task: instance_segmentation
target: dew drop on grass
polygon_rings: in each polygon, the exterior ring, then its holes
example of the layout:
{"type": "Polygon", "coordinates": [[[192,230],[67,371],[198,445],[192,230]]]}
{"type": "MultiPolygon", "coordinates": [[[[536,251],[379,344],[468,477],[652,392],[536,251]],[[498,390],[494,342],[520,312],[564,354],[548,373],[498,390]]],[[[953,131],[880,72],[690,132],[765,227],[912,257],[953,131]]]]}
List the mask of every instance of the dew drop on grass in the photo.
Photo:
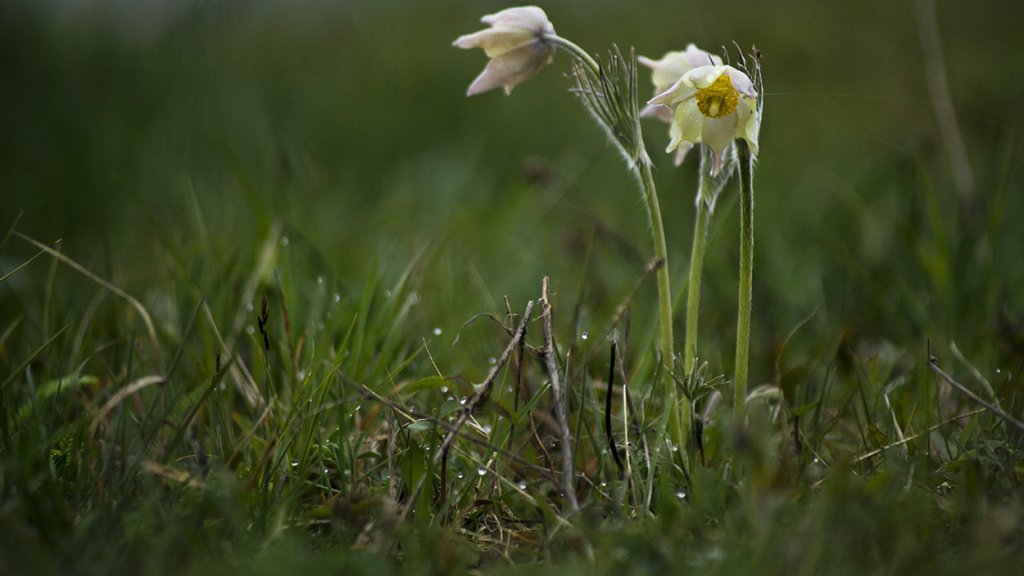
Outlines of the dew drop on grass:
{"type": "Polygon", "coordinates": [[[318,275],[316,281],[318,285],[322,285],[324,284],[325,280],[324,276],[320,275],[318,275]]]}
{"type": "Polygon", "coordinates": [[[598,485],[602,488],[606,488],[608,484],[606,481],[603,481],[598,485]]]}
{"type": "Polygon", "coordinates": [[[254,326],[250,325],[248,325],[246,329],[246,332],[250,335],[254,335],[256,330],[254,326]]]}
{"type": "Polygon", "coordinates": [[[461,472],[458,472],[456,476],[457,476],[458,479],[463,479],[464,477],[464,473],[460,471],[461,472]]]}
{"type": "Polygon", "coordinates": [[[389,289],[385,289],[384,294],[384,295],[386,298],[390,298],[392,295],[392,291],[389,289]]]}
{"type": "Polygon", "coordinates": [[[497,360],[495,357],[491,357],[488,359],[488,363],[493,366],[494,365],[496,364],[497,360]]]}
{"type": "Polygon", "coordinates": [[[489,425],[484,425],[483,424],[482,429],[485,434],[490,434],[492,430],[492,427],[489,425]]]}
{"type": "Polygon", "coordinates": [[[675,495],[679,500],[685,500],[687,496],[687,495],[684,491],[677,491],[675,495]]]}
{"type": "Polygon", "coordinates": [[[482,467],[478,467],[477,471],[477,475],[481,477],[485,476],[487,474],[487,470],[486,468],[481,466],[482,467]]]}
{"type": "Polygon", "coordinates": [[[442,334],[443,332],[441,328],[439,327],[435,327],[433,330],[433,334],[436,336],[438,336],[442,334]]]}
{"type": "Polygon", "coordinates": [[[524,481],[520,481],[517,486],[520,490],[524,490],[525,491],[527,487],[527,483],[524,481]]]}
{"type": "Polygon", "coordinates": [[[333,300],[335,303],[339,303],[341,299],[341,297],[340,293],[337,293],[337,292],[333,294],[333,300]]]}
{"type": "Polygon", "coordinates": [[[440,388],[440,392],[443,394],[447,393],[448,392],[448,388],[447,386],[443,386],[440,388]]]}
{"type": "Polygon", "coordinates": [[[290,242],[289,237],[287,236],[282,236],[280,242],[281,246],[288,246],[290,242]]]}
{"type": "Polygon", "coordinates": [[[587,331],[583,331],[581,334],[581,339],[584,340],[588,340],[589,338],[589,332],[587,331]]]}
{"type": "Polygon", "coordinates": [[[464,396],[460,398],[460,403],[461,405],[465,405],[467,401],[467,397],[464,396]]]}

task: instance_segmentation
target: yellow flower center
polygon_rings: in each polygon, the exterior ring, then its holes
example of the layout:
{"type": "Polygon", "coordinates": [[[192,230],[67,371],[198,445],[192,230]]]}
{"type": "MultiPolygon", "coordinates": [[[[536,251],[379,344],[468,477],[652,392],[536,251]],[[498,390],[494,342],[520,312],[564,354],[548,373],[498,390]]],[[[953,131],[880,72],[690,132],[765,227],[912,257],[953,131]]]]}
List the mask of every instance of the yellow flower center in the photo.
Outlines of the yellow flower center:
{"type": "Polygon", "coordinates": [[[732,84],[728,73],[722,73],[714,83],[707,87],[698,90],[695,96],[699,111],[706,117],[721,118],[735,111],[738,105],[738,93],[732,84]]]}

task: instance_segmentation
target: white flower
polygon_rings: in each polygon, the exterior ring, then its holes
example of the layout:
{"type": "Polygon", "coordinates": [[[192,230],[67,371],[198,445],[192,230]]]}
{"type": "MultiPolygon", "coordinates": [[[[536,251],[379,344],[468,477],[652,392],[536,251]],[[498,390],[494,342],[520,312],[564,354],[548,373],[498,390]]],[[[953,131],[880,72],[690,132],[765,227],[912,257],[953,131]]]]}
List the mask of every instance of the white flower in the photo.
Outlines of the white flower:
{"type": "MultiPolygon", "coordinates": [[[[695,68],[707,65],[722,65],[722,58],[700,49],[692,43],[687,46],[685,51],[668,51],[660,60],[653,60],[644,56],[639,56],[636,61],[652,70],[652,80],[655,96],[665,91],[678,81],[683,74],[695,68]]],[[[660,105],[648,105],[643,114],[646,117],[656,117],[668,123],[672,120],[671,108],[660,105]]]]}
{"type": "Polygon", "coordinates": [[[701,141],[712,149],[714,159],[711,172],[713,176],[721,168],[727,146],[735,139],[744,139],[755,156],[758,152],[758,137],[761,119],[758,109],[758,95],[753,83],[745,73],[729,65],[707,65],[690,70],[668,89],[649,101],[650,104],[670,106],[674,111],[670,132],[671,142],[665,151],[672,152],[682,146],[692,146],[701,141]]]}
{"type": "Polygon", "coordinates": [[[482,18],[482,22],[490,26],[490,28],[462,36],[455,40],[454,45],[461,48],[482,48],[490,59],[484,70],[472,83],[467,92],[468,97],[502,86],[506,94],[510,94],[514,86],[534,75],[552,61],[555,45],[547,38],[555,35],[554,28],[541,8],[534,6],[509,8],[482,18]]]}
{"type": "MultiPolygon", "coordinates": [[[[660,60],[655,60],[639,55],[637,62],[651,68],[655,96],[669,89],[686,73],[695,68],[707,65],[722,65],[722,58],[700,49],[692,43],[687,46],[685,51],[668,51],[660,60]]],[[[674,114],[670,107],[659,104],[648,104],[641,112],[641,116],[656,118],[666,123],[672,123],[674,114]]],[[[693,143],[681,143],[676,149],[675,166],[681,165],[688,151],[693,147],[693,143]]]]}

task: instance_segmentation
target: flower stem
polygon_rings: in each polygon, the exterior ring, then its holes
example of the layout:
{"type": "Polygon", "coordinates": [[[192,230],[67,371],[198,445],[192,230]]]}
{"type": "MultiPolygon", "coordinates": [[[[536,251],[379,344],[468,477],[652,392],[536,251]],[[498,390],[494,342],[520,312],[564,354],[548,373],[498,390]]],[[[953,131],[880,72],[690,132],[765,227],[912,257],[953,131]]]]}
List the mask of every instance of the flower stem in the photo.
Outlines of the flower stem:
{"type": "Polygon", "coordinates": [[[739,163],[740,183],[740,207],[741,233],[738,311],[734,391],[734,418],[737,426],[742,426],[745,419],[745,400],[747,392],[750,331],[752,296],[753,258],[753,159],[748,144],[739,138],[736,142],[739,163]]]}
{"type": "Polygon", "coordinates": [[[657,276],[662,360],[664,365],[663,376],[663,384],[665,388],[665,406],[668,413],[669,433],[672,441],[678,448],[686,464],[687,435],[690,427],[689,403],[679,403],[675,383],[670,373],[674,352],[672,317],[672,297],[667,252],[667,247],[659,202],[653,177],[651,161],[644,150],[637,163],[637,168],[644,194],[656,257],[661,263],[657,272],[657,276]]]}
{"type": "Polygon", "coordinates": [[[712,211],[712,205],[706,198],[705,189],[708,185],[703,173],[705,167],[701,167],[700,191],[696,205],[696,219],[694,231],[689,277],[686,322],[686,335],[684,360],[685,376],[688,377],[693,374],[696,360],[699,314],[702,279],[702,269],[709,223],[712,211]]]}
{"type": "Polygon", "coordinates": [[[573,42],[554,34],[544,36],[545,40],[565,49],[582,62],[596,74],[600,74],[600,66],[594,58],[585,50],[573,42]]]}
{"type": "Polygon", "coordinates": [[[659,370],[664,388],[664,416],[660,424],[669,428],[668,435],[682,459],[683,466],[688,469],[689,462],[686,453],[690,419],[689,404],[679,402],[676,386],[672,373],[674,361],[672,298],[665,231],[653,175],[653,166],[645,148],[641,132],[637,99],[635,57],[632,51],[627,62],[617,50],[610,54],[607,69],[603,69],[587,52],[571,41],[549,34],[545,39],[569,51],[580,63],[576,71],[578,93],[588,109],[605,129],[611,141],[617,144],[628,160],[631,170],[638,178],[646,205],[657,265],[657,273],[661,364],[659,370]]]}

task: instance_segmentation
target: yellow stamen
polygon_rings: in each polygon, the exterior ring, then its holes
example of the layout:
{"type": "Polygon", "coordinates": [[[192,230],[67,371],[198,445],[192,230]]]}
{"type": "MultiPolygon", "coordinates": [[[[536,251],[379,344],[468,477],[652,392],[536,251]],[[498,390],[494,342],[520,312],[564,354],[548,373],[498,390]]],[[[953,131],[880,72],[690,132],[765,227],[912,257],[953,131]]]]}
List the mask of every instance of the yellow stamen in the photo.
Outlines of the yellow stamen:
{"type": "Polygon", "coordinates": [[[722,73],[714,83],[707,87],[698,90],[695,96],[698,108],[704,116],[714,118],[721,118],[735,111],[738,105],[738,93],[732,84],[728,73],[722,73]]]}

